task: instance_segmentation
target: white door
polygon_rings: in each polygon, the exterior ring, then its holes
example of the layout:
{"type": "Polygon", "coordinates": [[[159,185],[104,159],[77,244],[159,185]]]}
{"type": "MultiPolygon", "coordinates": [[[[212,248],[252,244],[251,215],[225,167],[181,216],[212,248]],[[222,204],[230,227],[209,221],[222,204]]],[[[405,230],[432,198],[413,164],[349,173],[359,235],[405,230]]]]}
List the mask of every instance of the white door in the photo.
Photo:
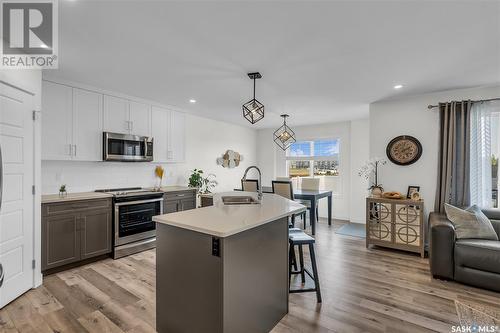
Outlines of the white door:
{"type": "Polygon", "coordinates": [[[169,130],[169,144],[168,155],[169,161],[174,162],[183,162],[185,159],[185,114],[180,112],[173,111],[171,114],[169,130]]]}
{"type": "Polygon", "coordinates": [[[131,128],[129,116],[129,101],[125,99],[104,95],[104,131],[127,134],[129,133],[131,128]]]}
{"type": "Polygon", "coordinates": [[[73,159],[84,161],[102,161],[102,135],[103,127],[102,123],[103,119],[102,108],[102,94],[95,93],[85,90],[74,88],[73,93],[73,159]]]}
{"type": "Polygon", "coordinates": [[[72,140],[71,136],[72,128],[72,88],[67,86],[46,81],[43,81],[42,88],[42,108],[43,112],[42,125],[42,159],[47,160],[70,160],[72,157],[72,140]]]}
{"type": "Polygon", "coordinates": [[[34,183],[34,127],[32,115],[33,105],[32,96],[4,84],[0,83],[0,145],[2,157],[0,175],[1,184],[0,215],[0,262],[4,281],[0,287],[0,308],[25,292],[33,286],[34,274],[32,263],[34,255],[33,249],[34,211],[34,196],[31,191],[34,183]]]}
{"type": "Polygon", "coordinates": [[[130,101],[130,124],[131,128],[130,133],[135,135],[146,136],[150,136],[151,130],[150,131],[151,123],[151,110],[149,105],[141,103],[130,101]]]}
{"type": "Polygon", "coordinates": [[[168,127],[169,123],[170,111],[159,107],[153,106],[151,114],[152,120],[152,126],[151,135],[154,141],[153,144],[153,153],[155,162],[168,162],[168,127]]]}

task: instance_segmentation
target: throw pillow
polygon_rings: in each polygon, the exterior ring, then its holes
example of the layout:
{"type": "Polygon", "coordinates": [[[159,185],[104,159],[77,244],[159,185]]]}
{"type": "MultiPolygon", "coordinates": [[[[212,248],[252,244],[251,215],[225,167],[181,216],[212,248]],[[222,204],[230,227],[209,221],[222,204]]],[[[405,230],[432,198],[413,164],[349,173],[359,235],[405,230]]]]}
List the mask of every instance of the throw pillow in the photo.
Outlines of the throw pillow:
{"type": "Polygon", "coordinates": [[[477,239],[498,240],[498,237],[490,221],[478,207],[474,205],[464,210],[445,203],[445,209],[447,217],[452,223],[454,226],[457,239],[468,239],[472,238],[477,239]]]}

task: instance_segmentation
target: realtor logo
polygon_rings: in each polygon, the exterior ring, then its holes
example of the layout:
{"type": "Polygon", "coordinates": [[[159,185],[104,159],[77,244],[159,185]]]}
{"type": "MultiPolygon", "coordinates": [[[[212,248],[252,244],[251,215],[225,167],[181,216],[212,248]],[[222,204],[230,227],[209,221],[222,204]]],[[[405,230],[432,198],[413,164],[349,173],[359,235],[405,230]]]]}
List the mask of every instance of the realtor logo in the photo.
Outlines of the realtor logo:
{"type": "Polygon", "coordinates": [[[57,68],[57,51],[58,47],[57,24],[57,0],[31,0],[30,2],[9,0],[0,0],[1,7],[1,12],[0,17],[2,18],[1,31],[2,40],[1,47],[1,68],[40,69],[57,68]]]}

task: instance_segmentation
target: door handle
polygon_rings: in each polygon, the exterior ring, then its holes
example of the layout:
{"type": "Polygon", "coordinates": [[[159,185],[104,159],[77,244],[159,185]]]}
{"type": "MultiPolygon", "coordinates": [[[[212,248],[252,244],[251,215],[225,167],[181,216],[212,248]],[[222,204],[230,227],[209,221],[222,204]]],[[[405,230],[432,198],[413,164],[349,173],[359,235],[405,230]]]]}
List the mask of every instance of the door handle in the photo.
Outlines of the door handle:
{"type": "Polygon", "coordinates": [[[3,284],[4,278],[4,273],[3,266],[0,262],[0,288],[3,284]]]}

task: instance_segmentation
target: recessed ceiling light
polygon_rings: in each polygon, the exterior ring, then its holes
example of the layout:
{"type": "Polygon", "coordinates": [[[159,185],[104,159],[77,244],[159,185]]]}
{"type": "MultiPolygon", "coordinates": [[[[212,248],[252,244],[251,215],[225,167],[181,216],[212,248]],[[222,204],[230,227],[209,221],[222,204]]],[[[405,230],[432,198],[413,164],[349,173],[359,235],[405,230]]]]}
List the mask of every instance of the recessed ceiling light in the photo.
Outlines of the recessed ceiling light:
{"type": "Polygon", "coordinates": [[[404,86],[400,84],[396,85],[395,84],[394,89],[400,89],[404,86]]]}
{"type": "Polygon", "coordinates": [[[194,99],[190,99],[189,102],[194,104],[195,102],[196,104],[196,100],[194,99]]]}

